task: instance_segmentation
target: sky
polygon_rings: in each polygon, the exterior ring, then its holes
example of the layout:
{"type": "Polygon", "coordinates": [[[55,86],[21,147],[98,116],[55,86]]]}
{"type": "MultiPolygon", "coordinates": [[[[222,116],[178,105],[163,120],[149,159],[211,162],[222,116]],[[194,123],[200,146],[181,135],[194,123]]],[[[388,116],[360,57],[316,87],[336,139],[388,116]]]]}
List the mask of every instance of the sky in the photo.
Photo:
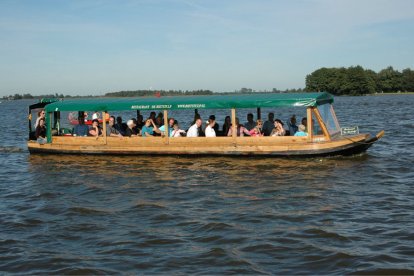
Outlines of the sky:
{"type": "Polygon", "coordinates": [[[359,65],[377,72],[389,66],[401,71],[406,68],[414,69],[414,0],[202,0],[59,0],[0,0],[0,96],[29,93],[33,95],[56,93],[67,95],[102,95],[108,92],[145,89],[162,90],[186,90],[207,89],[218,92],[239,90],[244,87],[260,91],[275,89],[305,88],[305,76],[322,67],[346,67],[359,65]]]}

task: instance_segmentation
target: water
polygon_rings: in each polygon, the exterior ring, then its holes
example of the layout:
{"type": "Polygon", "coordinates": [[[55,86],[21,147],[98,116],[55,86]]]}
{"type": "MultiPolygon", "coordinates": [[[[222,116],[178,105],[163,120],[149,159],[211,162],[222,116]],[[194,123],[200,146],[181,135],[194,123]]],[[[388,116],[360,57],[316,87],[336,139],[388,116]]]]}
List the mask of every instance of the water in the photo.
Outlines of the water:
{"type": "Polygon", "coordinates": [[[0,104],[1,121],[0,148],[0,272],[23,274],[106,274],[118,272],[148,274],[365,274],[414,274],[414,198],[412,161],[414,157],[414,142],[412,110],[414,96],[336,97],[335,108],[342,126],[359,125],[361,130],[373,133],[385,128],[386,135],[365,154],[348,157],[298,159],[208,157],[204,158],[166,157],[137,157],[29,155],[25,143],[27,132],[26,111],[30,101],[4,102],[0,104]]]}

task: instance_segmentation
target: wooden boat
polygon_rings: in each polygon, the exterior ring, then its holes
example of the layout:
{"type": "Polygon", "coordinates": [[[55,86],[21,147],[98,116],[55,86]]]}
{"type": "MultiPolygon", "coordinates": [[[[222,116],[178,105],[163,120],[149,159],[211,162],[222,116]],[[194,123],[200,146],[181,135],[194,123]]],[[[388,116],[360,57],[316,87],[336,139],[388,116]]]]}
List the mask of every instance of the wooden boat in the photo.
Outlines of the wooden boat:
{"type": "Polygon", "coordinates": [[[322,93],[270,93],[239,95],[185,96],[145,98],[112,98],[72,100],[53,102],[45,106],[47,131],[47,144],[40,144],[32,140],[28,140],[28,148],[31,153],[107,154],[136,155],[142,154],[155,155],[208,155],[259,156],[315,156],[348,155],[360,153],[366,151],[370,146],[384,135],[384,130],[372,137],[368,134],[348,134],[342,133],[333,108],[334,97],[330,94],[322,91],[322,93]],[[102,112],[102,118],[106,118],[108,112],[133,111],[163,111],[165,128],[168,132],[168,111],[173,110],[183,110],[187,109],[230,109],[233,129],[231,137],[184,137],[174,138],[166,136],[158,137],[106,137],[106,124],[103,124],[103,137],[74,137],[55,128],[59,124],[60,112],[94,110],[102,112]],[[280,108],[303,107],[306,111],[308,136],[302,137],[297,136],[261,137],[237,137],[235,129],[236,121],[236,109],[247,108],[256,108],[260,119],[261,108],[280,108]]]}

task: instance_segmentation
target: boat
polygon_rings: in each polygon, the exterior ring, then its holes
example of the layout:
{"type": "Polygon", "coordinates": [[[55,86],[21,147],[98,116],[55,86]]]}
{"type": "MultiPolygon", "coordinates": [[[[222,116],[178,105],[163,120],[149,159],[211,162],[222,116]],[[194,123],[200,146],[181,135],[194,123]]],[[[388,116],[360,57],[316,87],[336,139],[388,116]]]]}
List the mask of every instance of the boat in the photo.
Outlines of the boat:
{"type": "Polygon", "coordinates": [[[223,95],[218,94],[205,96],[186,96],[139,98],[102,98],[70,100],[51,102],[45,105],[47,132],[47,143],[40,144],[33,140],[28,141],[28,150],[32,153],[80,154],[151,155],[210,155],[233,156],[272,156],[295,157],[349,155],[363,153],[384,135],[384,130],[375,135],[360,133],[358,128],[341,128],[338,121],[333,106],[334,96],[326,92],[308,92],[306,93],[260,93],[236,95],[227,94],[223,95]],[[165,128],[168,132],[168,111],[189,110],[209,109],[213,113],[215,109],[227,109],[231,115],[233,135],[229,137],[181,137],[177,138],[165,136],[151,137],[106,137],[106,124],[102,124],[103,136],[97,137],[80,137],[72,136],[70,130],[60,128],[60,112],[72,112],[97,111],[102,112],[101,118],[106,118],[108,113],[127,111],[158,111],[163,113],[165,128]],[[257,110],[257,118],[261,117],[262,108],[300,108],[306,113],[307,123],[307,136],[249,137],[238,137],[235,130],[236,122],[236,110],[252,109],[257,110]]]}

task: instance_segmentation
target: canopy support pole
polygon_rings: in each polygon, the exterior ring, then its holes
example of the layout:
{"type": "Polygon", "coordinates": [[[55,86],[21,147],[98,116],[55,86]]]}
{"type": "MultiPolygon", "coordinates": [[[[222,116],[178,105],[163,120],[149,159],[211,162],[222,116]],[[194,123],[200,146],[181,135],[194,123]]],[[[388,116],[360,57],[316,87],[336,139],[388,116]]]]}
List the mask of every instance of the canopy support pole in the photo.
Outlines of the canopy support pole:
{"type": "Polygon", "coordinates": [[[102,114],[102,119],[103,117],[102,124],[103,133],[104,143],[106,146],[107,142],[107,134],[106,119],[107,112],[105,111],[103,111],[102,114]]]}
{"type": "Polygon", "coordinates": [[[261,119],[261,109],[259,106],[257,109],[257,119],[261,119]]]}
{"type": "Polygon", "coordinates": [[[231,114],[232,130],[232,137],[234,141],[234,143],[237,136],[236,116],[236,110],[237,109],[233,108],[231,110],[231,114]]]}
{"type": "Polygon", "coordinates": [[[331,139],[329,132],[325,124],[325,123],[322,118],[319,111],[315,106],[313,109],[316,119],[317,117],[318,122],[321,127],[324,134],[327,140],[330,141],[331,139]]]}
{"type": "Polygon", "coordinates": [[[307,109],[307,127],[308,141],[311,141],[313,138],[313,134],[312,117],[312,109],[313,108],[309,107],[307,109]]]}

